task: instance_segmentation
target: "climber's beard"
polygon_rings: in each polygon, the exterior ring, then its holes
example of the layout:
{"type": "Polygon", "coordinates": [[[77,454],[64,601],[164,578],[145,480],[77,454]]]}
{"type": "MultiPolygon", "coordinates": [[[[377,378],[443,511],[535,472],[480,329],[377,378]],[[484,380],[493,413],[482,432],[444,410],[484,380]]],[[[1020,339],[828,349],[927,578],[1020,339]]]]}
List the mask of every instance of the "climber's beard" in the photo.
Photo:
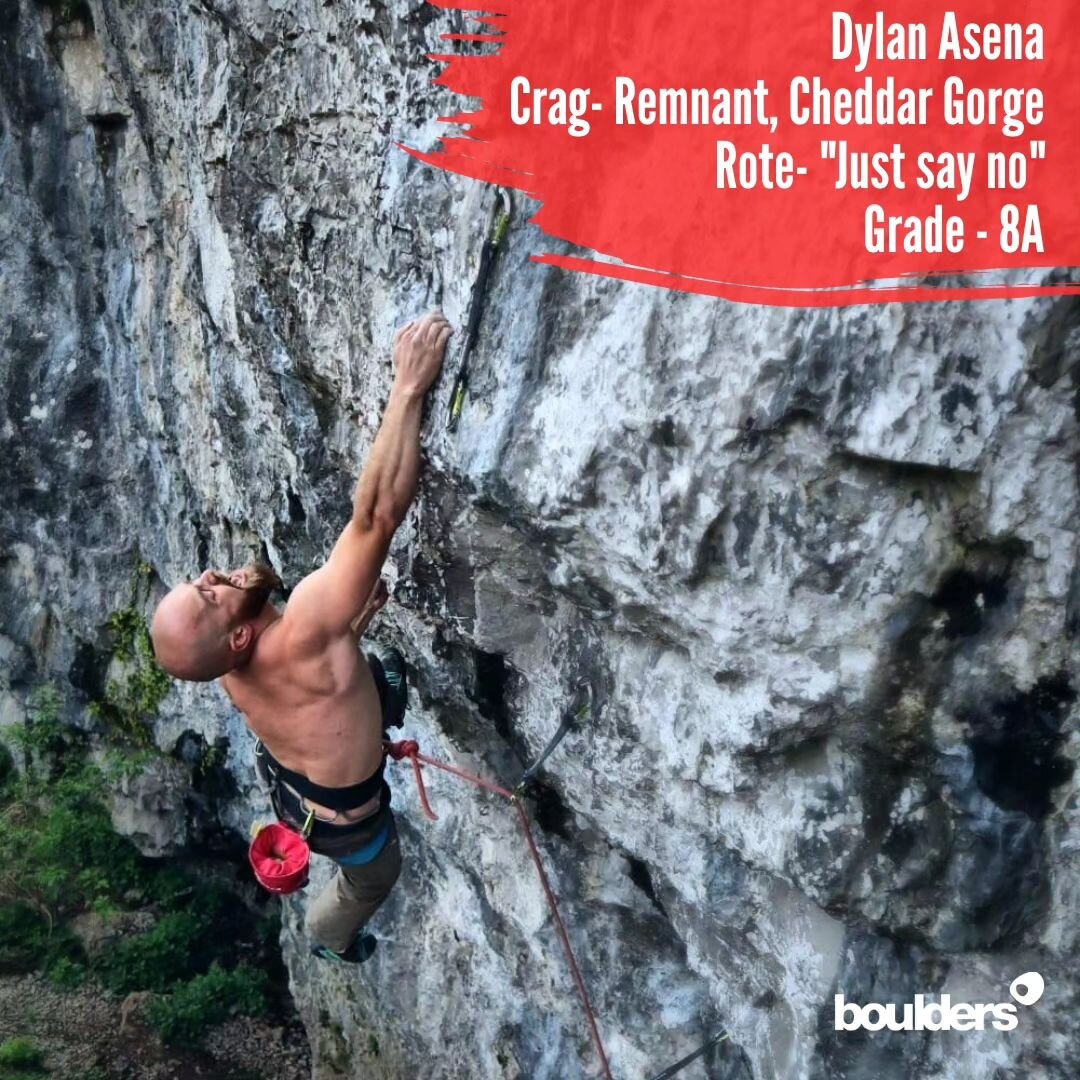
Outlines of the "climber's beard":
{"type": "Polygon", "coordinates": [[[261,614],[273,591],[283,589],[283,583],[272,567],[263,563],[253,563],[243,568],[245,580],[242,590],[244,594],[239,616],[242,621],[255,618],[261,614]]]}

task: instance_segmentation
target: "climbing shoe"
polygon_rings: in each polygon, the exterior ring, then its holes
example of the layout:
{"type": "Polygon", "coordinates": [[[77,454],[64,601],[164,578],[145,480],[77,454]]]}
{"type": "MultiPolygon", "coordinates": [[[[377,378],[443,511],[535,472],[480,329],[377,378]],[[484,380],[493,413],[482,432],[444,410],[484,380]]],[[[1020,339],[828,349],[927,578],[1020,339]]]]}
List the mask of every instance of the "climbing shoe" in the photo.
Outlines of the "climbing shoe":
{"type": "Polygon", "coordinates": [[[376,939],[373,935],[360,933],[354,940],[347,950],[341,953],[319,944],[313,945],[310,953],[315,957],[336,963],[359,964],[363,963],[373,955],[376,949],[377,943],[376,939]]]}
{"type": "Polygon", "coordinates": [[[384,673],[389,692],[387,709],[385,713],[387,727],[398,727],[402,726],[408,702],[407,681],[407,672],[404,658],[398,650],[391,648],[382,657],[384,673]]]}
{"type": "Polygon", "coordinates": [[[382,714],[382,728],[385,736],[389,728],[402,726],[407,706],[407,678],[405,662],[401,652],[391,647],[380,654],[368,653],[367,658],[378,692],[382,714]]]}

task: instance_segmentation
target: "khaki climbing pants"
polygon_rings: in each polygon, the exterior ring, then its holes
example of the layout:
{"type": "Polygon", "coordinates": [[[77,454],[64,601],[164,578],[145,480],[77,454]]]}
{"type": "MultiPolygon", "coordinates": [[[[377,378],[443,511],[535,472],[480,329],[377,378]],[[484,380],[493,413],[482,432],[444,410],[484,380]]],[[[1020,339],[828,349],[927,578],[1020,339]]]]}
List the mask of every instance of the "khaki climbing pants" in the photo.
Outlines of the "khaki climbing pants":
{"type": "Polygon", "coordinates": [[[384,812],[390,819],[390,834],[380,853],[367,864],[357,865],[339,862],[335,876],[309,907],[306,920],[308,933],[314,941],[338,952],[347,950],[361,929],[388,896],[400,874],[402,862],[399,839],[392,813],[387,807],[384,812]]]}

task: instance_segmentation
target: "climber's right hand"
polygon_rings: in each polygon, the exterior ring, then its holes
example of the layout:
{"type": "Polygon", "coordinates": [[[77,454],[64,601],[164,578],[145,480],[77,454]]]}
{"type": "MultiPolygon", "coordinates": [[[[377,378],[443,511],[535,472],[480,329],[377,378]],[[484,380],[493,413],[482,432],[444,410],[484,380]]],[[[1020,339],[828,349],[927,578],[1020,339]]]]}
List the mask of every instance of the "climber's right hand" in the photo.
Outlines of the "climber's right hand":
{"type": "Polygon", "coordinates": [[[394,391],[412,396],[424,395],[440,373],[446,345],[453,331],[450,325],[441,312],[431,312],[399,329],[395,335],[393,347],[395,374],[394,391]]]}

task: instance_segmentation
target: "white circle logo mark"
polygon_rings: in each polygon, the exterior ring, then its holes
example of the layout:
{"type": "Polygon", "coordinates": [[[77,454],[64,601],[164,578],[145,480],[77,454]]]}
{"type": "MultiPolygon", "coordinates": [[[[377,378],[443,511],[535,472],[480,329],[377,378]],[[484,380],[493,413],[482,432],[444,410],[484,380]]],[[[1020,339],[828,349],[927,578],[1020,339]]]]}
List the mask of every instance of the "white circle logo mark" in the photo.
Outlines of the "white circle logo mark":
{"type": "Polygon", "coordinates": [[[1020,1005],[1027,1006],[1033,1005],[1042,997],[1045,986],[1043,977],[1038,972],[1027,972],[1017,977],[1011,984],[1009,990],[1010,994],[1020,1005]]]}

